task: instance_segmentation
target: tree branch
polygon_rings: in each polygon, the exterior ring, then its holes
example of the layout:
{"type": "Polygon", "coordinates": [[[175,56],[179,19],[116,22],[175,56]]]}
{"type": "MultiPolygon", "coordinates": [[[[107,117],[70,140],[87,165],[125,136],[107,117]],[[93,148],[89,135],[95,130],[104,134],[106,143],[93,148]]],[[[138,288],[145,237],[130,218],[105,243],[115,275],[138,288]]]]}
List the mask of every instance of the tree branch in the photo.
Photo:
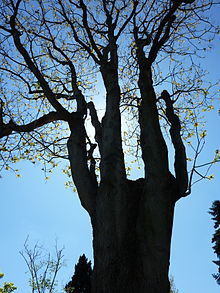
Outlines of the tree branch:
{"type": "Polygon", "coordinates": [[[53,93],[44,77],[38,68],[32,60],[29,54],[25,48],[22,44],[20,39],[21,33],[17,30],[15,21],[17,14],[19,5],[21,1],[18,1],[14,10],[14,14],[10,17],[10,24],[12,32],[12,36],[14,41],[15,46],[21,55],[24,59],[28,67],[33,74],[34,74],[41,86],[44,91],[45,95],[51,104],[57,112],[59,112],[66,117],[70,116],[69,115],[69,112],[57,101],[55,96],[53,93]]]}
{"type": "Polygon", "coordinates": [[[61,5],[62,12],[59,13],[64,17],[64,18],[70,26],[72,30],[73,34],[73,36],[75,40],[93,59],[97,64],[100,64],[100,61],[92,51],[92,49],[84,42],[80,39],[74,26],[73,22],[68,16],[66,12],[63,4],[61,0],[58,0],[60,7],[61,5]]]}
{"type": "Polygon", "coordinates": [[[182,140],[180,132],[181,130],[181,126],[179,118],[174,112],[173,103],[168,92],[165,89],[161,94],[161,99],[165,100],[166,108],[166,115],[171,125],[170,130],[171,139],[175,150],[175,160],[174,165],[176,178],[178,186],[179,196],[180,197],[186,196],[186,192],[188,187],[188,180],[187,163],[186,156],[185,147],[182,140]]]}
{"type": "Polygon", "coordinates": [[[173,3],[173,4],[167,13],[161,21],[158,28],[155,36],[153,40],[153,44],[150,50],[148,57],[150,64],[152,64],[155,60],[159,51],[169,38],[170,36],[170,31],[172,24],[176,18],[174,14],[183,3],[187,4],[191,4],[196,0],[176,0],[171,2],[173,3]]]}
{"type": "Polygon", "coordinates": [[[133,8],[130,14],[123,24],[122,25],[119,30],[116,36],[116,40],[117,40],[130,21],[135,13],[136,11],[137,6],[138,4],[138,0],[137,2],[136,0],[132,2],[133,6],[133,8]]]}
{"type": "Polygon", "coordinates": [[[95,139],[98,144],[100,150],[101,150],[102,138],[102,127],[97,115],[97,111],[96,110],[93,102],[89,102],[88,104],[87,102],[87,106],[90,112],[91,120],[93,126],[95,130],[95,139]]]}
{"type": "Polygon", "coordinates": [[[5,124],[4,125],[2,117],[1,115],[0,134],[0,138],[2,138],[6,136],[8,136],[14,132],[19,132],[17,133],[25,132],[29,132],[33,131],[33,130],[51,122],[52,122],[60,120],[64,120],[61,114],[60,114],[56,112],[51,112],[45,115],[44,115],[38,119],[35,120],[30,123],[23,125],[18,125],[11,120],[9,123],[5,124]]]}
{"type": "MultiPolygon", "coordinates": [[[[48,48],[49,53],[52,59],[63,65],[68,65],[70,69],[71,73],[72,88],[75,98],[77,102],[77,112],[81,114],[82,116],[86,115],[86,103],[85,98],[78,86],[77,83],[77,76],[74,64],[73,63],[63,50],[58,47],[57,46],[54,39],[51,34],[51,38],[50,42],[53,44],[53,48],[58,52],[64,57],[66,61],[62,61],[57,58],[53,56],[51,50],[48,48]]],[[[51,31],[48,28],[49,32],[51,31]]]]}
{"type": "Polygon", "coordinates": [[[80,0],[80,7],[82,8],[83,14],[83,18],[82,20],[90,42],[92,47],[96,53],[100,61],[101,59],[102,61],[103,56],[97,46],[92,35],[91,30],[89,27],[87,13],[87,8],[83,1],[84,0],[80,0]]]}
{"type": "Polygon", "coordinates": [[[153,41],[153,44],[150,50],[148,57],[149,62],[152,64],[155,60],[159,51],[169,38],[170,34],[170,31],[172,24],[176,18],[176,16],[171,14],[173,13],[172,10],[174,9],[171,9],[164,18],[161,22],[156,35],[153,41]],[[160,36],[164,27],[165,27],[165,30],[163,35],[160,39],[160,36]]]}
{"type": "Polygon", "coordinates": [[[88,212],[91,216],[93,214],[95,207],[95,198],[96,198],[98,183],[92,169],[92,174],[88,167],[87,161],[86,138],[87,137],[83,118],[78,116],[74,124],[70,123],[71,134],[67,143],[70,164],[71,166],[72,177],[75,185],[77,189],[80,200],[82,205],[88,212]]]}
{"type": "Polygon", "coordinates": [[[158,112],[156,102],[156,95],[153,87],[152,72],[151,65],[145,55],[144,46],[140,46],[139,38],[138,33],[138,26],[137,28],[135,17],[134,18],[134,37],[136,44],[136,52],[137,62],[139,69],[139,74],[138,85],[140,90],[141,98],[141,102],[139,108],[140,140],[141,147],[142,151],[142,155],[145,166],[145,176],[150,180],[156,181],[163,176],[168,177],[169,172],[168,169],[168,156],[167,147],[161,131],[158,115],[158,112]]]}
{"type": "Polygon", "coordinates": [[[3,108],[4,104],[1,98],[0,100],[0,127],[4,126],[3,125],[3,108]]]}

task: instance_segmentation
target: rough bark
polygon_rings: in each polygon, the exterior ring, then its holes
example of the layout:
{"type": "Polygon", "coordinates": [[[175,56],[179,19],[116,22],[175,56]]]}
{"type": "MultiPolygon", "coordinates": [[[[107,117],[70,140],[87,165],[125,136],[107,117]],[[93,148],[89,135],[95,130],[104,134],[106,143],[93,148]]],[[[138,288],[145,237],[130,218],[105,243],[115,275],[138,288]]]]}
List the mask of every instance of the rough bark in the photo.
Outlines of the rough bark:
{"type": "Polygon", "coordinates": [[[102,64],[101,71],[106,89],[106,111],[104,116],[102,120],[102,140],[101,155],[102,157],[100,167],[101,178],[102,182],[106,181],[113,185],[120,185],[120,180],[124,180],[126,176],[125,171],[124,158],[122,146],[121,131],[121,117],[119,108],[120,98],[120,89],[118,83],[118,76],[117,69],[114,64],[108,63],[102,64]]]}
{"type": "Polygon", "coordinates": [[[95,215],[92,219],[93,232],[94,260],[93,293],[128,292],[165,293],[169,293],[169,284],[168,277],[170,250],[170,245],[173,217],[173,210],[174,206],[170,190],[160,190],[161,186],[149,186],[143,178],[136,181],[125,181],[121,187],[121,191],[120,195],[110,186],[101,186],[99,190],[96,202],[96,211],[95,215]]]}
{"type": "Polygon", "coordinates": [[[91,218],[93,230],[94,263],[93,286],[93,293],[124,292],[169,293],[169,283],[168,276],[171,238],[173,218],[175,186],[175,179],[170,173],[168,167],[167,149],[159,125],[155,94],[153,90],[151,76],[148,76],[149,72],[148,67],[141,72],[139,84],[142,96],[142,102],[140,110],[141,143],[146,172],[146,177],[133,182],[126,179],[124,168],[124,161],[121,142],[121,125],[119,107],[120,91],[117,81],[117,73],[110,63],[101,68],[107,92],[107,100],[106,113],[102,123],[101,172],[102,176],[100,185],[97,190],[95,204],[95,210],[91,218]]]}

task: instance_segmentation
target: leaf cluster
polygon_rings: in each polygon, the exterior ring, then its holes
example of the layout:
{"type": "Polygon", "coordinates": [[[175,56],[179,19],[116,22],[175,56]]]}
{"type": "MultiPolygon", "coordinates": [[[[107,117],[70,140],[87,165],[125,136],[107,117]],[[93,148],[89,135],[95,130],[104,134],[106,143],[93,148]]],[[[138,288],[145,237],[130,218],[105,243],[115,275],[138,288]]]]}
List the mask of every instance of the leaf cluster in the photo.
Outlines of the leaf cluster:
{"type": "MultiPolygon", "coordinates": [[[[13,168],[13,164],[21,160],[30,160],[33,164],[42,163],[46,179],[61,159],[68,159],[66,144],[70,133],[67,123],[69,115],[81,111],[87,123],[86,130],[87,151],[91,150],[95,140],[88,104],[92,99],[97,109],[101,109],[98,119],[103,115],[106,106],[103,97],[105,92],[100,76],[100,68],[113,60],[117,60],[118,79],[121,90],[120,108],[123,124],[121,133],[128,133],[123,138],[124,153],[134,155],[136,160],[141,158],[140,137],[140,128],[138,124],[138,111],[141,101],[138,83],[138,69],[136,52],[139,45],[152,66],[152,79],[157,98],[156,104],[163,134],[169,143],[169,132],[170,124],[165,115],[166,105],[160,97],[161,91],[165,88],[170,92],[176,114],[181,122],[181,134],[192,154],[188,162],[190,174],[196,174],[196,181],[210,176],[207,171],[201,172],[197,169],[199,155],[204,145],[206,133],[203,112],[212,110],[216,84],[208,83],[206,74],[199,62],[211,48],[212,41],[219,31],[218,25],[210,16],[215,4],[212,0],[188,1],[151,1],[119,1],[63,1],[57,0],[11,1],[3,0],[0,7],[0,80],[1,110],[0,119],[2,135],[0,146],[0,169],[13,170],[19,178],[18,170],[13,168]],[[115,52],[114,46],[118,47],[116,57],[115,52]]],[[[96,152],[93,159],[99,164],[100,153],[96,152]]],[[[88,158],[88,165],[92,162],[88,158]]]]}
{"type": "MultiPolygon", "coordinates": [[[[3,285],[3,287],[0,287],[0,293],[10,293],[14,292],[17,288],[14,284],[15,283],[9,282],[4,282],[3,285]]],[[[0,279],[4,277],[4,274],[2,273],[0,273],[0,279]]]]}

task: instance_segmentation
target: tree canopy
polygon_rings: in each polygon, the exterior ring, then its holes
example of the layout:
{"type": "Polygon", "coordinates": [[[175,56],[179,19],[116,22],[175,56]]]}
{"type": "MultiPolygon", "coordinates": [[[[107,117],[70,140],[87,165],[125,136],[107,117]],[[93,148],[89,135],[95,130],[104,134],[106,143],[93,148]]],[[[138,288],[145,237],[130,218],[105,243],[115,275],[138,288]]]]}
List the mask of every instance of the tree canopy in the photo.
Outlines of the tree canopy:
{"type": "MultiPolygon", "coordinates": [[[[157,97],[157,107],[161,125],[165,136],[172,119],[167,110],[173,104],[177,115],[181,120],[181,135],[188,145],[190,154],[187,158],[191,174],[197,172],[197,180],[208,176],[205,171],[200,173],[201,164],[197,164],[198,155],[203,147],[206,130],[200,112],[213,109],[213,97],[212,84],[205,79],[206,73],[199,63],[198,58],[202,57],[211,47],[211,41],[219,30],[217,23],[210,16],[214,2],[209,1],[128,1],[23,1],[1,1],[1,45],[0,49],[1,59],[1,142],[1,168],[15,170],[11,163],[23,159],[28,159],[34,163],[41,161],[50,163],[43,166],[46,176],[58,162],[55,158],[68,159],[66,143],[69,136],[68,117],[77,118],[80,113],[86,120],[87,159],[93,165],[100,157],[96,145],[100,145],[101,124],[98,119],[104,111],[96,111],[95,106],[104,110],[105,104],[103,82],[99,79],[101,67],[117,61],[118,78],[120,82],[120,110],[124,120],[122,132],[125,153],[132,153],[135,157],[133,161],[141,157],[140,142],[140,130],[137,124],[139,107],[141,99],[138,87],[138,64],[141,60],[141,54],[146,54],[149,66],[153,65],[152,78],[157,97]],[[166,88],[170,93],[170,101],[166,100],[160,93],[166,88]],[[95,142],[93,134],[92,125],[95,130],[95,142]]],[[[219,153],[217,149],[214,161],[219,159],[219,153]]],[[[70,172],[68,168],[63,171],[70,176],[70,172]]],[[[128,164],[127,173],[132,169],[128,164]]]]}

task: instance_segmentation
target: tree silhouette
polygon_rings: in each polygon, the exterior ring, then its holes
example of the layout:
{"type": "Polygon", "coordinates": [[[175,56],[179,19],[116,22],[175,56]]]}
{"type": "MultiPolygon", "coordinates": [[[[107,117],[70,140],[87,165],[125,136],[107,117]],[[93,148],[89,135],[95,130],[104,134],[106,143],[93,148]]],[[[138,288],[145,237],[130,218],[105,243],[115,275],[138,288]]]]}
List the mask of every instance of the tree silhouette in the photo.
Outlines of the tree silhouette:
{"type": "MultiPolygon", "coordinates": [[[[94,266],[92,280],[92,293],[116,293],[127,292],[168,293],[170,289],[169,276],[170,248],[175,204],[181,198],[190,194],[193,183],[214,177],[206,172],[210,165],[206,162],[200,162],[199,155],[204,147],[206,132],[201,114],[214,108],[210,100],[214,95],[213,88],[200,64],[201,56],[205,54],[219,29],[210,15],[217,1],[207,0],[91,0],[2,0],[0,4],[0,137],[1,165],[3,169],[12,170],[19,175],[12,165],[21,159],[28,159],[34,164],[41,162],[47,178],[62,158],[70,164],[62,169],[71,179],[67,180],[67,185],[74,183],[82,206],[90,216],[93,232],[94,266]],[[141,172],[129,178],[132,161],[135,168],[141,168],[141,172]]],[[[220,154],[218,150],[211,164],[219,160],[220,154]]]]}
{"type": "Polygon", "coordinates": [[[68,293],[91,293],[91,278],[92,272],[91,261],[88,261],[84,253],[81,257],[80,255],[78,262],[75,266],[74,276],[73,274],[72,279],[65,287],[65,291],[68,293]]]}
{"type": "Polygon", "coordinates": [[[213,249],[215,254],[217,255],[218,260],[213,261],[218,267],[218,272],[217,274],[213,274],[213,276],[216,280],[219,285],[220,285],[220,201],[216,200],[218,201],[214,201],[211,208],[210,209],[209,213],[213,216],[212,220],[214,220],[214,223],[215,233],[213,234],[212,243],[214,243],[213,249]]]}

